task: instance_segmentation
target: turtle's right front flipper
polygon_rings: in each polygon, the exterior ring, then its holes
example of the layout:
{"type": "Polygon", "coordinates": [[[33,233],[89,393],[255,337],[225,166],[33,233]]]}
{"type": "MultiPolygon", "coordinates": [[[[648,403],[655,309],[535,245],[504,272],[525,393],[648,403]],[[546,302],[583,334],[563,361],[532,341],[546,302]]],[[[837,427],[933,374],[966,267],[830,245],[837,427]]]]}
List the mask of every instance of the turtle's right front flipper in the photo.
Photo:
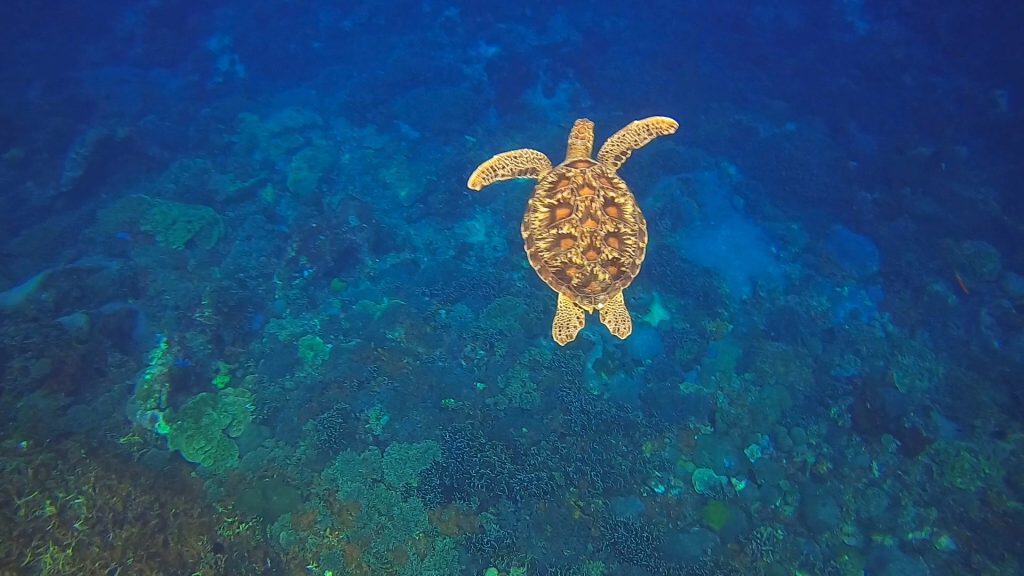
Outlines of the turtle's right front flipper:
{"type": "Polygon", "coordinates": [[[530,149],[519,149],[496,155],[479,166],[470,177],[467,185],[471,190],[480,191],[483,187],[499,181],[517,178],[539,178],[553,167],[550,161],[542,152],[530,149]]]}
{"type": "Polygon", "coordinates": [[[598,153],[597,160],[613,172],[617,171],[636,149],[643,147],[657,137],[675,133],[679,126],[678,122],[673,119],[666,117],[656,116],[634,121],[611,136],[603,145],[598,153]]]}

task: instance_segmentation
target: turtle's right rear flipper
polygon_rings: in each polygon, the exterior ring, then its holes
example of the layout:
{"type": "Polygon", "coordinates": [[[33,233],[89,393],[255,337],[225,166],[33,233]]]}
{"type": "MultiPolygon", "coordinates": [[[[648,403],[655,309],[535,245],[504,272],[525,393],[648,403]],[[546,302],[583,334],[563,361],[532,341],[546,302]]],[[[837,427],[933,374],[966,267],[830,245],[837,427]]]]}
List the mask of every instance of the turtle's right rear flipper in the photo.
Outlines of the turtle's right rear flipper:
{"type": "Polygon", "coordinates": [[[600,317],[601,321],[609,330],[613,335],[623,340],[630,335],[632,331],[632,323],[630,315],[624,301],[623,293],[619,291],[619,294],[609,300],[600,311],[600,317]]]}

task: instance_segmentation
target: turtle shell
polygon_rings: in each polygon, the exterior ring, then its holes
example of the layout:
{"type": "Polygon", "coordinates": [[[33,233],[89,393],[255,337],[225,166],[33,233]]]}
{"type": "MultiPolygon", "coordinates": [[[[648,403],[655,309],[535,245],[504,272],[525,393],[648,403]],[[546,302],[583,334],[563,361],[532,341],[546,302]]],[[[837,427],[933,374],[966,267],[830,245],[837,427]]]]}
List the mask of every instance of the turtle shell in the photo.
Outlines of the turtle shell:
{"type": "Polygon", "coordinates": [[[589,311],[602,307],[605,302],[629,285],[638,273],[645,255],[648,237],[646,222],[630,190],[623,180],[599,163],[588,159],[576,159],[557,166],[540,179],[528,203],[521,229],[529,262],[543,280],[553,289],[589,311]]]}

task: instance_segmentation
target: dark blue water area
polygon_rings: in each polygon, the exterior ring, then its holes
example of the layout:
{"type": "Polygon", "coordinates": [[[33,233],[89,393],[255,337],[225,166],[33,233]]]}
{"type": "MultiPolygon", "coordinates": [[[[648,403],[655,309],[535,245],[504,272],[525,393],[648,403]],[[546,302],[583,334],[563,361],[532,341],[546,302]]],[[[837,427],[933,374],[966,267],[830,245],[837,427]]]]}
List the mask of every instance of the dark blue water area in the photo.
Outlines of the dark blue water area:
{"type": "Polygon", "coordinates": [[[868,0],[607,3],[291,2],[13,2],[0,7],[0,501],[0,572],[15,574],[227,574],[401,576],[865,575],[1020,574],[1024,525],[1024,205],[1023,10],[1019,2],[879,2],[868,0]]]}

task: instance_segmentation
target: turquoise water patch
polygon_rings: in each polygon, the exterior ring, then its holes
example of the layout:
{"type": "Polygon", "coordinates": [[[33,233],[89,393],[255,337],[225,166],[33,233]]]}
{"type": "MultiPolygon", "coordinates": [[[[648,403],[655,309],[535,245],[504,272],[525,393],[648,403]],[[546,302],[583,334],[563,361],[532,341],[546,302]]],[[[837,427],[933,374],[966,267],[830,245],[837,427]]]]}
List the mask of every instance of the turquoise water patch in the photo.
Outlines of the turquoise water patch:
{"type": "Polygon", "coordinates": [[[645,326],[639,326],[634,328],[632,335],[626,341],[627,349],[631,357],[637,360],[644,361],[652,361],[664,353],[664,345],[660,333],[656,329],[645,326]]]}
{"type": "Polygon", "coordinates": [[[829,231],[826,243],[826,250],[829,256],[839,264],[845,270],[859,277],[870,276],[878,272],[881,265],[881,259],[880,252],[877,246],[870,238],[854,232],[842,225],[833,225],[829,231]]]}
{"type": "Polygon", "coordinates": [[[658,194],[690,197],[696,205],[693,224],[684,228],[677,236],[675,243],[684,257],[717,273],[732,296],[744,299],[750,296],[756,284],[762,282],[776,284],[782,281],[782,268],[773,253],[772,246],[764,231],[743,211],[741,200],[732,192],[738,175],[723,176],[719,171],[700,173],[688,179],[666,178],[658,185],[658,194]]]}

